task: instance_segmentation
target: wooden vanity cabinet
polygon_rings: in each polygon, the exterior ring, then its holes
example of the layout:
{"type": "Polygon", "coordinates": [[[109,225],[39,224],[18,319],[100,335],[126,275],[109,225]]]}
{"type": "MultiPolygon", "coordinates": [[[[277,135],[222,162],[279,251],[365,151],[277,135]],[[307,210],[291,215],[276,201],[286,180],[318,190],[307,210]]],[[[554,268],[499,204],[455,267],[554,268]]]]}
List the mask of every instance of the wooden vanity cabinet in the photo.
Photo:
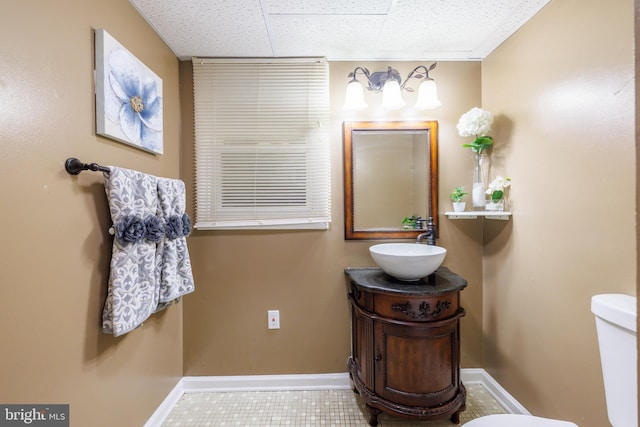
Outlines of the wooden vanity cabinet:
{"type": "Polygon", "coordinates": [[[392,278],[378,269],[347,269],[346,273],[350,279],[349,297],[352,315],[352,354],[348,362],[349,372],[355,388],[365,401],[369,415],[369,425],[376,426],[380,412],[402,417],[423,420],[450,418],[453,423],[459,424],[459,413],[465,409],[466,391],[460,380],[460,333],[459,320],[465,313],[459,302],[460,292],[466,285],[467,281],[442,266],[435,274],[418,282],[402,282],[392,278]]]}

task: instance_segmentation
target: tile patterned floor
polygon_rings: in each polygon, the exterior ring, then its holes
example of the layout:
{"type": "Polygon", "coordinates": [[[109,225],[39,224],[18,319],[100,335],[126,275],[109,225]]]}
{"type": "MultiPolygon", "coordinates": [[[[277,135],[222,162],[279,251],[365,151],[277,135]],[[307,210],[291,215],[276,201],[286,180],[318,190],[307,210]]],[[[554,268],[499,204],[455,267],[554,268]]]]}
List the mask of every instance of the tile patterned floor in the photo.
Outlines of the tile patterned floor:
{"type": "MultiPolygon", "coordinates": [[[[316,391],[233,392],[205,393],[188,393],[183,396],[161,427],[212,427],[235,426],[251,427],[280,426],[321,426],[368,427],[363,400],[351,390],[320,390],[316,391]]],[[[480,416],[506,412],[481,384],[467,384],[467,407],[460,417],[462,424],[480,416]]],[[[417,422],[381,414],[378,419],[381,427],[393,426],[412,427],[449,427],[456,426],[447,420],[417,422]]]]}

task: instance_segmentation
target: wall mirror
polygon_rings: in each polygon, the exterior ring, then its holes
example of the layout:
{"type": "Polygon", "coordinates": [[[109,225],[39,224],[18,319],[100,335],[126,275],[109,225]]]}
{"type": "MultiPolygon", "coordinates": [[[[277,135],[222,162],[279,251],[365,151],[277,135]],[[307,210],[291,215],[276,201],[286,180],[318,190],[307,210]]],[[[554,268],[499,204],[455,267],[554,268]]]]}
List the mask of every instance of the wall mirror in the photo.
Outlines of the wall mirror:
{"type": "Polygon", "coordinates": [[[395,239],[414,238],[424,230],[424,223],[414,229],[402,223],[405,218],[418,217],[425,219],[432,216],[437,226],[438,198],[437,161],[437,121],[392,121],[388,122],[343,122],[345,239],[395,239]]]}

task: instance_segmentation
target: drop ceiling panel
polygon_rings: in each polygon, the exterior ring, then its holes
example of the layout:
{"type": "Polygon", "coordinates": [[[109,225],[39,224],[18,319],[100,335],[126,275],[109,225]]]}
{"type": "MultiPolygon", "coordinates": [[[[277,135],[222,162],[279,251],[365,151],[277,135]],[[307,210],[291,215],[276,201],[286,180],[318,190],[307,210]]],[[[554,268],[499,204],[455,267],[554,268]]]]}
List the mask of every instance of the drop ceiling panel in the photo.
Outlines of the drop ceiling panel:
{"type": "Polygon", "coordinates": [[[275,56],[325,56],[332,59],[369,58],[374,57],[377,49],[378,34],[385,20],[384,15],[361,15],[357,16],[345,15],[301,15],[291,16],[271,15],[269,19],[270,25],[271,39],[275,48],[274,52],[275,56]]]}
{"type": "Polygon", "coordinates": [[[137,0],[131,1],[178,57],[205,56],[228,56],[271,57],[273,54],[264,18],[259,0],[137,0]]]}
{"type": "Polygon", "coordinates": [[[292,0],[263,0],[262,3],[268,14],[307,15],[355,15],[353,14],[368,15],[377,14],[382,15],[386,14],[396,0],[351,0],[347,1],[325,0],[310,1],[292,0]]]}
{"type": "MultiPolygon", "coordinates": [[[[400,46],[407,56],[410,51],[412,57],[433,57],[437,54],[452,59],[468,59],[480,41],[486,39],[496,24],[494,19],[490,19],[487,12],[492,6],[492,1],[479,2],[465,6],[459,1],[446,2],[439,1],[402,0],[398,1],[394,8],[389,12],[381,33],[380,44],[380,50],[390,52],[400,46]]],[[[500,13],[497,9],[493,13],[500,13]]]]}

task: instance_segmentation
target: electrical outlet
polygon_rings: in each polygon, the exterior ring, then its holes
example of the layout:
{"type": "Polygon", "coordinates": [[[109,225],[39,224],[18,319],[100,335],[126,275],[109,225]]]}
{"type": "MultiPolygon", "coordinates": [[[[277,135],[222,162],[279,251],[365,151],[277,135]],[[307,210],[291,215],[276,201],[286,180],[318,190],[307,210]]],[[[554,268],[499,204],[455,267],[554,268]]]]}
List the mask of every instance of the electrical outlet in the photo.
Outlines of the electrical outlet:
{"type": "Polygon", "coordinates": [[[280,329],[280,319],[279,310],[268,310],[268,328],[271,329],[280,329]]]}

